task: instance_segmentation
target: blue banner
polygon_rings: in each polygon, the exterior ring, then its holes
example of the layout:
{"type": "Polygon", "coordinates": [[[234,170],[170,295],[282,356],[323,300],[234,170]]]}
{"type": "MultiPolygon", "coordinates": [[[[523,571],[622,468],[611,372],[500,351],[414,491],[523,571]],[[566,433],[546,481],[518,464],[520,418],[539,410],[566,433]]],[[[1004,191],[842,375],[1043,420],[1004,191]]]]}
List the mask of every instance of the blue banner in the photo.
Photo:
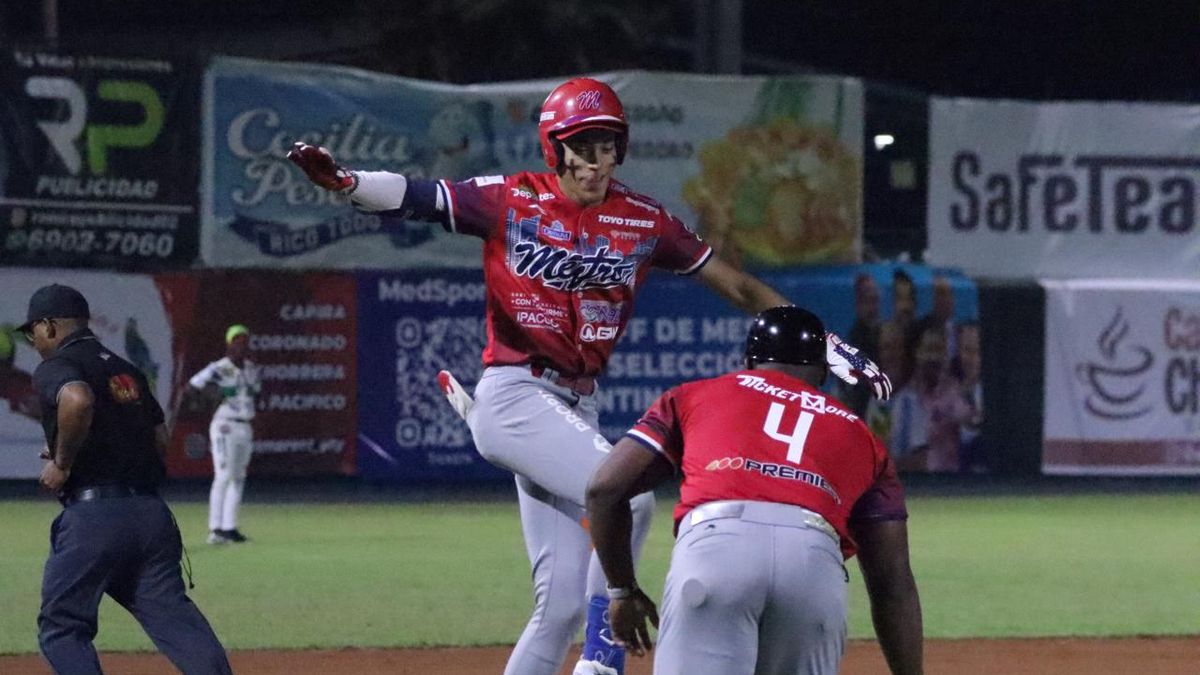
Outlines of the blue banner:
{"type": "Polygon", "coordinates": [[[480,270],[417,270],[386,274],[363,274],[358,276],[359,328],[359,375],[358,474],[368,480],[423,481],[468,481],[504,478],[508,472],[492,467],[475,452],[467,424],[454,413],[435,383],[438,370],[449,369],[472,391],[481,374],[481,354],[485,344],[483,275],[480,270]]]}
{"type": "MultiPolygon", "coordinates": [[[[741,367],[746,334],[750,318],[693,280],[656,272],[637,297],[637,310],[609,364],[599,389],[602,431],[609,439],[621,436],[663,391],[684,381],[718,376],[741,367]]],[[[880,325],[895,318],[893,280],[897,271],[912,280],[915,294],[914,322],[933,312],[933,279],[944,276],[953,290],[955,317],[963,321],[978,318],[978,303],[975,283],[956,272],[915,265],[821,266],[788,271],[756,270],[755,275],[796,304],[817,313],[830,330],[851,341],[856,320],[856,280],[863,274],[874,282],[878,300],[873,323],[880,325]]],[[[874,360],[880,360],[877,343],[860,345],[874,360]]],[[[828,390],[845,393],[832,381],[826,385],[828,390]]],[[[888,371],[903,369],[898,363],[888,371]]]]}
{"type": "Polygon", "coordinates": [[[313,186],[285,157],[295,141],[325,146],[342,165],[361,170],[388,170],[415,178],[432,177],[458,179],[540,166],[533,112],[552,84],[507,84],[500,93],[314,64],[287,64],[217,57],[205,74],[202,256],[207,265],[222,267],[260,266],[306,268],[393,268],[400,266],[470,267],[478,264],[479,240],[447,234],[436,224],[382,220],[350,209],[348,199],[313,186]]]}
{"type": "MultiPolygon", "coordinates": [[[[480,271],[417,270],[394,273],[359,275],[359,473],[367,479],[468,481],[501,478],[507,473],[489,465],[475,452],[467,425],[455,415],[436,386],[436,372],[449,368],[471,391],[481,372],[480,357],[485,343],[483,278],[480,271]]],[[[620,437],[663,391],[685,381],[718,376],[742,367],[742,352],[750,318],[694,280],[655,271],[638,296],[636,310],[598,386],[602,433],[612,441],[620,437]]],[[[792,271],[759,270],[756,275],[788,298],[820,315],[829,329],[852,341],[864,334],[862,347],[902,385],[907,365],[880,357],[879,327],[897,319],[897,303],[912,327],[934,313],[936,285],[943,284],[950,289],[954,321],[967,324],[979,316],[975,283],[956,272],[914,265],[864,265],[808,268],[792,271]],[[905,279],[912,280],[911,293],[902,287],[905,279]],[[911,313],[902,309],[911,300],[911,313]],[[874,326],[865,331],[858,323],[874,326]]],[[[848,390],[831,381],[826,388],[866,411],[865,389],[848,390]]],[[[873,409],[875,429],[886,441],[890,436],[890,408],[873,409]]]]}

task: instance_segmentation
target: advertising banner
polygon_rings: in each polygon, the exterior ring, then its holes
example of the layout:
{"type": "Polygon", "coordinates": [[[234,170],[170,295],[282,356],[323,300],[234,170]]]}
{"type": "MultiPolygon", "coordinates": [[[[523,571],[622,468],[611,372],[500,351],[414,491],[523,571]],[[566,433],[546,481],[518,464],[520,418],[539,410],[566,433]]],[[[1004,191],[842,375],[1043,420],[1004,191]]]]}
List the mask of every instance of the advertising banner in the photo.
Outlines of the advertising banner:
{"type": "MultiPolygon", "coordinates": [[[[32,386],[32,375],[42,359],[24,337],[15,333],[15,327],[24,323],[29,299],[35,290],[51,282],[69,285],[81,291],[88,300],[92,316],[90,327],[105,346],[141,369],[146,376],[155,396],[169,415],[173,389],[179,378],[177,333],[167,308],[169,294],[150,276],[75,271],[56,271],[51,278],[44,270],[28,268],[0,268],[0,342],[0,478],[36,478],[40,473],[43,462],[37,458],[45,445],[37,397],[32,386]]],[[[174,287],[186,294],[186,280],[179,280],[174,287]]]]}
{"type": "Polygon", "coordinates": [[[892,380],[894,391],[889,401],[876,401],[867,387],[847,385],[831,375],[825,387],[858,415],[887,447],[901,472],[979,473],[991,470],[981,434],[984,411],[978,297],[976,283],[956,270],[917,265],[879,264],[810,269],[762,276],[763,280],[781,291],[790,300],[817,313],[828,327],[869,356],[892,380]]]}
{"type": "Polygon", "coordinates": [[[0,260],[8,264],[121,268],[132,270],[159,270],[187,267],[197,254],[198,208],[199,68],[188,61],[115,57],[87,52],[70,52],[39,48],[7,48],[0,52],[0,260]]]}
{"type": "Polygon", "coordinates": [[[355,469],[357,384],[355,283],[351,277],[336,274],[218,273],[147,275],[59,271],[50,279],[43,270],[3,267],[0,278],[6,292],[0,295],[0,478],[37,477],[42,463],[36,458],[45,443],[31,377],[41,358],[14,329],[24,321],[29,295],[51,281],[71,285],[83,292],[91,307],[91,328],[106,346],[144,371],[174,430],[167,458],[168,473],[176,477],[211,475],[211,460],[207,455],[209,414],[181,405],[189,377],[224,355],[224,333],[229,324],[242,323],[252,330],[250,359],[258,364],[264,385],[256,405],[253,474],[284,474],[353,473],[355,469]]]}
{"type": "Polygon", "coordinates": [[[482,372],[481,356],[485,343],[483,274],[480,270],[414,270],[396,274],[359,274],[359,364],[358,469],[363,478],[406,481],[499,479],[509,474],[490,465],[476,453],[468,427],[449,406],[435,381],[438,371],[448,369],[469,389],[473,389],[482,372]]]}
{"type": "Polygon", "coordinates": [[[1043,281],[1047,296],[1045,379],[1046,383],[1043,470],[1047,474],[1116,475],[1200,474],[1200,281],[1106,280],[1043,281]]]}
{"type": "MultiPolygon", "coordinates": [[[[445,401],[434,380],[439,369],[451,369],[470,391],[481,376],[480,356],[485,344],[483,277],[479,271],[415,270],[395,274],[359,274],[359,470],[365,478],[391,480],[478,480],[504,477],[506,473],[487,464],[475,451],[468,428],[445,401]]],[[[916,333],[942,310],[953,320],[936,323],[936,334],[956,336],[926,348],[926,360],[935,362],[940,394],[979,393],[977,330],[968,335],[978,312],[975,284],[958,273],[913,265],[820,266],[799,271],[763,271],[760,277],[785,295],[822,316],[828,327],[859,345],[891,373],[898,387],[896,400],[910,400],[903,408],[871,403],[865,389],[827,385],[831,394],[839,396],[888,443],[896,442],[906,470],[960,471],[959,441],[969,444],[961,466],[974,468],[971,443],[978,435],[978,418],[946,420],[930,437],[928,394],[916,376],[908,383],[907,334],[916,333]],[[932,444],[949,453],[949,460],[930,460],[932,444]],[[953,432],[953,442],[948,445],[939,438],[953,432]]],[[[663,391],[684,381],[718,376],[741,367],[749,318],[693,280],[655,271],[639,294],[636,311],[598,384],[597,394],[602,433],[611,440],[622,436],[663,391]]]]}
{"type": "MultiPolygon", "coordinates": [[[[184,377],[175,395],[178,404],[185,380],[225,355],[224,335],[231,324],[245,324],[251,332],[249,359],[258,365],[262,386],[253,423],[254,452],[250,470],[253,475],[305,475],[354,472],[356,447],[357,363],[356,333],[357,309],[354,279],[349,276],[325,273],[293,274],[257,272],[204,273],[195,278],[195,293],[171,292],[167,306],[176,330],[188,336],[188,346],[179,367],[184,377]]],[[[171,476],[210,476],[212,460],[207,456],[209,411],[193,411],[180,406],[168,459],[168,469],[171,476]]]]}
{"type": "Polygon", "coordinates": [[[1200,266],[1200,239],[1196,235],[1196,199],[1200,167],[1200,106],[1118,103],[1045,103],[934,98],[931,107],[928,225],[930,248],[928,262],[958,267],[971,275],[1012,278],[1145,277],[1194,279],[1200,266]]]}
{"type": "MultiPolygon", "coordinates": [[[[387,220],[354,212],[345,198],[317,189],[284,157],[295,140],[325,146],[341,164],[354,169],[394,171],[415,178],[451,178],[546,170],[540,155],[537,127],[541,103],[557,82],[549,80],[462,86],[412,80],[345,68],[216,58],[205,74],[201,257],[209,266],[322,268],[473,267],[479,263],[479,241],[445,232],[436,224],[387,220]]],[[[656,198],[713,242],[730,260],[769,265],[857,262],[861,253],[863,96],[859,80],[813,77],[730,77],[624,72],[597,76],[611,83],[623,100],[631,128],[628,156],[616,175],[633,189],[656,198]]]]}

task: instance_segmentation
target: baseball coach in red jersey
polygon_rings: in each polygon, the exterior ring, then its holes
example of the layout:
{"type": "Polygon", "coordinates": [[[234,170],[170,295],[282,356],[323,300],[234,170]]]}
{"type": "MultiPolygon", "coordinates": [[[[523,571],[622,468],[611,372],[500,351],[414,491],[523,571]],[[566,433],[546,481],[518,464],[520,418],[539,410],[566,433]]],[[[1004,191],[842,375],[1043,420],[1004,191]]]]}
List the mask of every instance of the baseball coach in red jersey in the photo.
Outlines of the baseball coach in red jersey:
{"type": "Polygon", "coordinates": [[[658,626],[656,606],[637,586],[629,546],[629,497],[653,488],[677,471],[683,478],[674,514],[677,536],[663,598],[663,613],[654,666],[655,675],[837,674],[846,643],[846,580],[843,562],[857,552],[867,587],[877,636],[893,674],[914,675],[922,670],[922,629],[920,603],[909,562],[905,501],[895,469],[886,451],[861,420],[819,389],[827,375],[825,329],[816,315],[796,307],[777,307],[760,313],[748,333],[745,370],[676,387],[663,394],[618,444],[593,476],[586,495],[591,534],[609,583],[610,617],[615,638],[638,655],[650,648],[647,620],[658,626]]]}

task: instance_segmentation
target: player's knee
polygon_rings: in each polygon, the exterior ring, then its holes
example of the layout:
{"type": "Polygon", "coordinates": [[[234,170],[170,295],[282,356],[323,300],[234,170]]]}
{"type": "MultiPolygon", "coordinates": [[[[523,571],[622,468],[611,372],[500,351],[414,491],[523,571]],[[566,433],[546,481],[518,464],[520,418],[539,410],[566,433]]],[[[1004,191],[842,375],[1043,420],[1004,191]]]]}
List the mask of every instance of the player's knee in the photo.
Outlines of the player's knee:
{"type": "Polygon", "coordinates": [[[93,639],[95,632],[88,622],[69,609],[58,605],[43,608],[37,619],[39,646],[44,653],[62,640],[87,639],[93,639]]]}
{"type": "Polygon", "coordinates": [[[494,446],[486,442],[481,443],[476,439],[476,447],[480,455],[489,462],[495,463],[498,457],[494,446]]]}

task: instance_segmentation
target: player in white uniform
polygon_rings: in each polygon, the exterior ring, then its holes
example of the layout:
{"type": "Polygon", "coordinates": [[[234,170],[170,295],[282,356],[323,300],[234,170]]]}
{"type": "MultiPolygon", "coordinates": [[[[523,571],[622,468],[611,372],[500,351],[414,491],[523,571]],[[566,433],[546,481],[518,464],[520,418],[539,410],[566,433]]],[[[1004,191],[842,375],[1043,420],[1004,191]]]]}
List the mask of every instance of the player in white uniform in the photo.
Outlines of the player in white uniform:
{"type": "Polygon", "coordinates": [[[262,390],[258,367],[247,358],[250,334],[247,326],[236,324],[228,328],[226,334],[226,356],[209,364],[189,380],[189,386],[200,391],[215,389],[220,401],[209,428],[214,473],[209,502],[209,544],[242,543],[247,539],[238,529],[238,513],[242,499],[248,465],[252,454],[253,438],[252,421],[255,414],[255,396],[262,390]]]}

